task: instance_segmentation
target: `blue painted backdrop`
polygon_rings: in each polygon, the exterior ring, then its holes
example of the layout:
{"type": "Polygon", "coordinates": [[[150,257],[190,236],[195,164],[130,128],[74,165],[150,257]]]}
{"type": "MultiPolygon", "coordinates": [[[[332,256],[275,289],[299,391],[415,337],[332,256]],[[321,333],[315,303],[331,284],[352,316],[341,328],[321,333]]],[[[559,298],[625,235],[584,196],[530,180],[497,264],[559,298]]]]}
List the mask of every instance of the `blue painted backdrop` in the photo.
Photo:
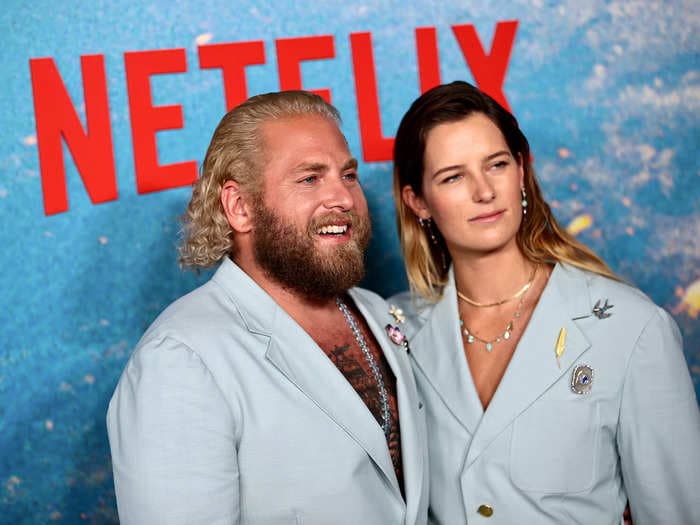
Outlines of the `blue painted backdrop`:
{"type": "MultiPolygon", "coordinates": [[[[560,220],[609,261],[613,268],[673,313],[685,337],[685,352],[698,391],[700,372],[700,165],[698,158],[700,99],[700,4],[696,1],[509,0],[489,2],[387,1],[371,0],[353,3],[311,2],[177,1],[11,2],[0,12],[2,83],[0,94],[0,494],[0,523],[117,523],[104,419],[107,403],[132,347],[150,322],[168,303],[208,278],[180,272],[176,262],[177,220],[189,199],[186,187],[140,196],[136,192],[123,52],[186,47],[189,71],[152,79],[155,104],[182,104],[185,128],[157,134],[161,164],[202,159],[213,129],[226,108],[220,73],[199,69],[196,46],[202,43],[265,40],[267,64],[247,68],[249,94],[279,89],[274,39],[289,37],[333,34],[337,57],[303,64],[302,73],[305,88],[330,88],[352,150],[362,157],[349,40],[350,32],[372,32],[384,134],[392,137],[403,112],[419,93],[414,28],[433,25],[437,30],[442,80],[473,79],[450,29],[451,25],[473,23],[488,51],[497,21],[516,20],[520,23],[503,90],[532,144],[538,174],[560,220]],[[92,205],[70,155],[66,155],[70,211],[58,215],[44,215],[29,65],[30,57],[52,57],[84,123],[80,55],[105,55],[119,200],[92,205]]],[[[361,163],[361,173],[376,224],[366,285],[386,295],[406,287],[396,239],[390,189],[390,163],[361,163]]]]}

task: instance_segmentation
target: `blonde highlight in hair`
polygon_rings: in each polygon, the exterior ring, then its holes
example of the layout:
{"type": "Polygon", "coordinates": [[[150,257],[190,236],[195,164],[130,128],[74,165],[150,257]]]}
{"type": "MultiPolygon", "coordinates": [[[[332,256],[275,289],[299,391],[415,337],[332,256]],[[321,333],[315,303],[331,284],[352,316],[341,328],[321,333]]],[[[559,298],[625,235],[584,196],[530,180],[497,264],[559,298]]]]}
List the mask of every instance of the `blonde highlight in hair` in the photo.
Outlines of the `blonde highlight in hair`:
{"type": "Polygon", "coordinates": [[[539,264],[562,262],[613,279],[620,280],[601,258],[559,225],[543,197],[532,166],[529,145],[515,118],[491,97],[467,82],[458,81],[433,88],[419,97],[403,117],[396,135],[394,150],[394,198],[399,236],[409,282],[412,290],[431,302],[436,302],[441,298],[448,276],[449,253],[440,233],[434,228],[433,233],[436,238],[433,242],[412,211],[403,201],[402,190],[408,185],[418,197],[423,195],[422,188],[425,146],[428,133],[439,124],[458,121],[476,113],[484,114],[499,128],[512,154],[522,164],[528,205],[516,238],[517,244],[527,259],[539,264]]]}
{"type": "Polygon", "coordinates": [[[182,218],[182,242],[179,248],[179,261],[182,266],[204,268],[214,266],[224,257],[234,255],[236,250],[234,234],[227,220],[221,201],[221,191],[226,181],[235,181],[239,186],[240,191],[251,196],[259,196],[262,188],[261,174],[265,164],[267,152],[262,135],[261,128],[265,122],[308,115],[317,115],[327,118],[340,125],[340,116],[337,110],[320,96],[304,91],[285,91],[258,95],[250,98],[227,113],[221,120],[214,132],[203,163],[200,176],[193,186],[192,195],[187,209],[182,218]]]}
{"type": "Polygon", "coordinates": [[[395,169],[393,185],[394,200],[397,216],[397,226],[401,248],[411,290],[417,293],[429,301],[437,302],[441,296],[443,288],[447,283],[447,267],[450,257],[438,231],[434,228],[434,234],[438,244],[430,239],[430,234],[426,232],[426,227],[422,226],[418,218],[402,199],[402,187],[395,169]]]}

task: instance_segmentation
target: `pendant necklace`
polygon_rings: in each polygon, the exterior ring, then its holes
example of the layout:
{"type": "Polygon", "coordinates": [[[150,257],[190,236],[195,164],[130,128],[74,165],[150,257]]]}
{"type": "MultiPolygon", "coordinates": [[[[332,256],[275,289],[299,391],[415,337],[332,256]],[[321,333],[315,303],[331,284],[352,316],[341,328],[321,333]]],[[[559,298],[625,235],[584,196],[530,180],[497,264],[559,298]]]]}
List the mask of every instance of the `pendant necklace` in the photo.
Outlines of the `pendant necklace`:
{"type": "Polygon", "coordinates": [[[487,352],[491,352],[494,344],[510,339],[512,333],[514,321],[521,316],[521,308],[524,302],[526,292],[529,290],[534,281],[538,266],[535,266],[528,282],[514,295],[503,300],[492,303],[478,303],[470,299],[458,291],[458,297],[471,305],[479,307],[490,307],[504,304],[518,297],[519,300],[512,318],[507,324],[505,329],[501,334],[490,340],[483,339],[475,334],[465,325],[463,320],[460,315],[459,321],[460,331],[468,344],[472,344],[476,341],[484,344],[487,352]]]}
{"type": "Polygon", "coordinates": [[[350,327],[357,342],[371,370],[378,387],[381,409],[381,426],[385,436],[388,439],[391,430],[390,419],[390,412],[387,391],[382,374],[375,360],[359,327],[352,314],[340,297],[336,298],[336,304],[350,327]]]}

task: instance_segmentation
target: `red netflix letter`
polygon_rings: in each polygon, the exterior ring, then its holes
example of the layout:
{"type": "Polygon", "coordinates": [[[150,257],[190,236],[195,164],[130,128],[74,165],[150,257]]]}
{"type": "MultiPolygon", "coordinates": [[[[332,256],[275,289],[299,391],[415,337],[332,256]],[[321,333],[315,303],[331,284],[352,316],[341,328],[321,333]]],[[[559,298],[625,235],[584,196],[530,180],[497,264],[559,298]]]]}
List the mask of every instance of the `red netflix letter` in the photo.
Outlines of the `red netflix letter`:
{"type": "Polygon", "coordinates": [[[470,24],[452,26],[453,32],[457,40],[478,87],[491,96],[510,112],[510,107],[503,91],[503,86],[518,25],[518,21],[505,21],[497,23],[491,47],[490,53],[486,54],[474,26],[470,24]]]}
{"type": "Polygon", "coordinates": [[[263,41],[251,41],[247,42],[212,44],[198,46],[198,52],[200,68],[205,69],[222,68],[226,106],[228,112],[248,98],[245,66],[265,63],[265,50],[263,41]]]}
{"type": "MultiPolygon", "coordinates": [[[[276,40],[276,48],[278,64],[278,71],[280,82],[280,91],[303,89],[302,84],[300,62],[308,60],[329,59],[335,57],[334,40],[332,35],[316,36],[279,39],[276,40]]],[[[327,102],[331,103],[331,94],[329,89],[308,89],[324,98],[327,102]]]]}
{"type": "Polygon", "coordinates": [[[382,135],[380,110],[379,105],[371,36],[369,32],[362,33],[351,33],[350,37],[360,130],[361,135],[364,160],[368,162],[375,161],[384,161],[391,160],[394,141],[393,137],[386,137],[382,135]]]}
{"type": "Polygon", "coordinates": [[[156,131],[168,129],[179,129],[183,127],[182,107],[178,105],[153,107],[150,84],[150,75],[187,71],[185,49],[169,49],[167,50],[128,52],[124,54],[132,133],[137,190],[141,194],[192,184],[197,178],[197,166],[195,161],[190,161],[167,165],[159,166],[157,155],[156,131]]]}
{"type": "Polygon", "coordinates": [[[417,56],[420,84],[420,92],[423,93],[436,86],[441,84],[441,77],[440,73],[437,42],[436,31],[434,27],[426,27],[422,28],[416,28],[415,33],[417,56]]]}
{"type": "Polygon", "coordinates": [[[62,139],[66,142],[90,198],[93,204],[117,199],[117,188],[104,61],[104,55],[81,55],[81,64],[87,133],[83,129],[81,123],[52,58],[42,58],[30,59],[30,64],[44,208],[46,216],[69,210],[62,145],[62,139]]]}

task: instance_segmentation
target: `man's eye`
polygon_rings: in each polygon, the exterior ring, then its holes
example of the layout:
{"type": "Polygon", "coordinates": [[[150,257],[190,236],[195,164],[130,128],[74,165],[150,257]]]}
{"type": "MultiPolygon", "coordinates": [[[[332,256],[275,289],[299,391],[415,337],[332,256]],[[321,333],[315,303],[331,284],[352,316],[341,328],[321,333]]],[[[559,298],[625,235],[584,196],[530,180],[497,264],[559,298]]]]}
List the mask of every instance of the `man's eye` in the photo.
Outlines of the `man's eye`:
{"type": "Polygon", "coordinates": [[[305,184],[310,184],[314,183],[317,179],[318,177],[314,175],[311,175],[300,180],[299,182],[305,184]]]}
{"type": "Polygon", "coordinates": [[[350,181],[355,181],[359,178],[357,173],[355,172],[348,172],[350,173],[345,173],[343,176],[344,179],[350,181]]]}

